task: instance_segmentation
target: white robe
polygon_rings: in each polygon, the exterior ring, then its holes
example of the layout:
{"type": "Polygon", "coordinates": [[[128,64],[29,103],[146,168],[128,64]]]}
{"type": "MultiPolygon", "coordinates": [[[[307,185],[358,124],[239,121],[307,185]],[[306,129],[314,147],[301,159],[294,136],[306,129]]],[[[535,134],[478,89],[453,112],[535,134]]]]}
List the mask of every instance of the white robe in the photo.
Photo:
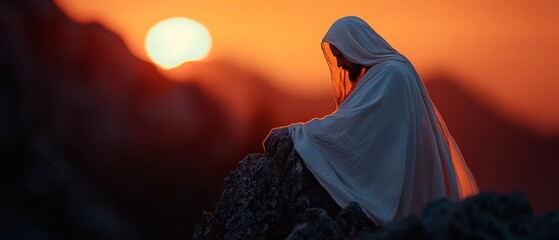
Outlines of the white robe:
{"type": "MultiPolygon", "coordinates": [[[[341,207],[352,201],[358,201],[368,216],[381,225],[421,211],[426,203],[445,197],[452,200],[458,200],[478,192],[477,186],[459,151],[457,146],[428,96],[422,81],[409,61],[394,50],[367,25],[365,39],[372,34],[378,36],[375,48],[390,53],[371,62],[372,57],[361,54],[356,49],[355,44],[360,42],[359,35],[355,36],[351,26],[365,23],[361,19],[354,17],[346,17],[333,24],[323,41],[335,45],[349,60],[371,67],[350,90],[342,91],[338,108],[335,112],[320,119],[314,119],[305,123],[291,124],[288,129],[296,150],[315,177],[341,207]],[[348,35],[354,38],[352,42],[347,40],[348,35]],[[344,46],[344,41],[349,42],[349,46],[344,46]],[[346,27],[346,32],[338,30],[346,27]],[[351,50],[359,53],[352,55],[351,50]],[[379,44],[378,39],[384,42],[379,44]]],[[[347,83],[347,79],[333,79],[344,75],[332,73],[332,84],[347,83]]]]}

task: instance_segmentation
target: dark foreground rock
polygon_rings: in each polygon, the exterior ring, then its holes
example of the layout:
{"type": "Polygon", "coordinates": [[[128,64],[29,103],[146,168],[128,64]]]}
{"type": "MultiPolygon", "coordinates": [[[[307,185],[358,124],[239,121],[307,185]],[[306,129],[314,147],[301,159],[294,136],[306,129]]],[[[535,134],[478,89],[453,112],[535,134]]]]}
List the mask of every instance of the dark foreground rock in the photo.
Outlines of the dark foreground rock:
{"type": "Polygon", "coordinates": [[[504,195],[488,192],[483,192],[458,203],[441,200],[427,205],[420,216],[412,216],[397,222],[388,225],[381,231],[363,236],[362,239],[386,240],[391,239],[559,239],[559,211],[552,211],[540,216],[534,216],[529,202],[521,192],[504,195]]]}
{"type": "Polygon", "coordinates": [[[273,156],[266,156],[259,154],[248,155],[226,179],[226,186],[221,199],[216,205],[216,209],[211,213],[205,212],[203,221],[196,227],[193,239],[284,239],[292,232],[290,239],[300,239],[312,237],[342,238],[343,234],[348,234],[375,229],[374,223],[367,219],[361,222],[357,221],[348,221],[347,219],[363,219],[364,214],[359,206],[355,204],[349,204],[347,208],[340,212],[340,208],[314,178],[302,161],[298,154],[293,150],[291,139],[284,139],[278,144],[277,154],[273,156]],[[331,219],[337,215],[336,221],[331,219]],[[293,230],[296,224],[297,228],[293,230]]]}
{"type": "Polygon", "coordinates": [[[203,219],[195,228],[193,239],[379,239],[543,239],[559,239],[559,211],[553,211],[541,216],[534,216],[530,203],[522,193],[515,193],[504,195],[488,192],[484,192],[460,202],[451,202],[444,199],[428,204],[420,216],[412,216],[379,228],[365,215],[358,203],[353,202],[341,209],[315,179],[305,166],[293,147],[290,139],[283,139],[278,146],[277,154],[271,157],[258,154],[249,155],[239,163],[236,170],[232,172],[226,180],[226,186],[221,199],[212,213],[205,212],[203,219]]]}

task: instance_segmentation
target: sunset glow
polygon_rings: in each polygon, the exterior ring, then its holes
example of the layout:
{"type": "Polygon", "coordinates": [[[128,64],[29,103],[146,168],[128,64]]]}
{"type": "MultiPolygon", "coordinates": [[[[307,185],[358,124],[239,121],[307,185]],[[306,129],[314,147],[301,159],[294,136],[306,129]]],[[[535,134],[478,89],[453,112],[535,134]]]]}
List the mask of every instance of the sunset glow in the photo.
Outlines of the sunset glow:
{"type": "Polygon", "coordinates": [[[164,20],[156,24],[148,31],[145,42],[146,51],[151,60],[152,60],[161,67],[165,69],[170,69],[178,66],[186,62],[191,61],[202,60],[209,54],[211,47],[211,37],[209,32],[202,24],[187,18],[177,17],[164,20]]]}
{"type": "MultiPolygon", "coordinates": [[[[464,159],[480,190],[502,193],[522,191],[530,201],[534,215],[540,219],[545,210],[559,209],[559,194],[555,193],[559,154],[559,30],[559,1],[367,1],[359,0],[283,1],[101,0],[87,1],[65,0],[20,0],[16,3],[0,3],[2,30],[3,77],[0,89],[0,136],[8,150],[6,158],[22,158],[25,162],[6,168],[11,196],[39,197],[40,203],[23,208],[14,200],[15,213],[24,212],[25,221],[13,221],[15,235],[30,229],[54,240],[82,233],[88,235],[108,232],[98,238],[184,239],[203,235],[191,233],[198,221],[207,222],[202,210],[212,210],[223,195],[224,179],[236,168],[266,151],[266,136],[283,126],[303,126],[326,133],[324,137],[314,136],[314,140],[338,139],[325,148],[343,148],[349,142],[348,156],[368,152],[369,145],[423,156],[422,151],[406,151],[406,144],[390,144],[390,139],[410,127],[407,143],[421,142],[421,122],[411,121],[414,110],[395,115],[395,104],[404,103],[424,112],[429,107],[428,132],[445,143],[428,144],[427,148],[449,147],[451,152],[442,157],[464,159]],[[337,66],[330,48],[323,40],[334,22],[344,16],[357,16],[367,22],[390,46],[409,60],[421,79],[409,68],[382,69],[389,62],[362,69],[374,78],[414,74],[408,81],[388,82],[406,91],[400,95],[384,99],[377,82],[335,80],[342,72],[329,70],[337,66]],[[351,119],[338,126],[375,128],[382,125],[396,132],[377,139],[377,131],[351,131],[377,140],[362,144],[349,138],[346,130],[329,127],[328,119],[339,119],[340,113],[351,119]],[[345,101],[338,109],[336,95],[368,102],[347,111],[352,101],[345,101]],[[88,214],[92,204],[103,212],[102,218],[88,214]],[[75,216],[85,219],[87,225],[74,227],[75,216]],[[77,202],[69,208],[64,203],[53,206],[52,202],[77,202]],[[82,194],[84,188],[87,199],[77,198],[72,193],[82,194]],[[369,112],[363,118],[355,114],[361,111],[369,112]],[[377,114],[372,112],[383,108],[390,110],[377,114]],[[36,185],[28,180],[36,175],[36,185]],[[447,128],[432,132],[439,125],[447,128]],[[393,76],[383,70],[395,70],[393,76]],[[39,195],[33,191],[43,186],[39,195]]],[[[365,52],[372,46],[365,36],[378,36],[368,31],[358,41],[346,40],[347,50],[365,52]]],[[[435,167],[447,171],[432,178],[446,181],[448,169],[464,164],[458,160],[449,165],[436,162],[435,167]]],[[[473,186],[459,184],[460,197],[476,192],[473,186]]],[[[294,143],[294,133],[283,152],[297,154],[293,146],[308,146],[294,143]]],[[[468,182],[470,173],[464,171],[455,175],[460,182],[468,182]]],[[[282,160],[281,155],[261,155],[268,160],[282,160]]],[[[365,31],[354,30],[339,35],[347,36],[365,31]]]]}
{"type": "MultiPolygon", "coordinates": [[[[187,16],[201,22],[212,31],[212,50],[206,59],[226,59],[266,74],[274,86],[288,92],[302,96],[318,96],[331,93],[328,69],[320,49],[320,41],[330,25],[341,16],[356,15],[364,19],[396,49],[410,59],[426,81],[430,74],[449,73],[456,83],[472,92],[498,112],[522,124],[544,133],[548,131],[559,132],[559,111],[556,92],[559,87],[559,69],[555,60],[559,54],[559,34],[554,23],[559,21],[559,4],[555,2],[537,3],[526,1],[503,2],[499,1],[437,2],[367,1],[349,0],[343,4],[332,0],[325,0],[318,4],[313,1],[300,1],[296,8],[290,1],[192,1],[170,0],[158,1],[142,0],[88,1],[54,0],[72,19],[82,22],[99,22],[122,37],[132,53],[142,59],[149,60],[144,45],[145,36],[154,23],[173,16],[187,16]]],[[[164,75],[171,71],[161,69],[164,75]]]]}

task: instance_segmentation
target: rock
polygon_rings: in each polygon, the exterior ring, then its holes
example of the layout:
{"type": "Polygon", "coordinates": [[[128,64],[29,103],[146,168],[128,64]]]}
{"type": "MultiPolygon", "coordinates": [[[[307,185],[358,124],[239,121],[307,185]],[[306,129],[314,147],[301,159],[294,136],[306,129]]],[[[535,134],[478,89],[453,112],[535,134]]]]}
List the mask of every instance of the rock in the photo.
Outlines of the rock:
{"type": "Polygon", "coordinates": [[[331,219],[323,209],[319,208],[310,208],[304,211],[302,222],[296,225],[293,230],[286,239],[289,240],[317,239],[344,239],[343,234],[340,228],[335,221],[331,219]]]}
{"type": "Polygon", "coordinates": [[[357,202],[350,202],[338,215],[336,219],[336,223],[340,228],[344,235],[352,239],[357,237],[363,233],[369,233],[377,230],[376,224],[364,213],[362,209],[357,202]]]}
{"type": "Polygon", "coordinates": [[[400,221],[389,224],[381,231],[364,236],[360,239],[390,240],[395,239],[559,239],[559,211],[552,211],[542,216],[534,216],[529,202],[523,194],[519,192],[502,195],[490,192],[484,192],[466,199],[461,202],[451,202],[443,199],[427,205],[420,216],[411,216],[400,221]]]}
{"type": "Polygon", "coordinates": [[[225,189],[222,196],[215,209],[212,213],[205,213],[202,221],[196,227],[193,239],[284,239],[289,235],[289,239],[311,238],[315,237],[340,238],[347,236],[356,236],[362,231],[370,231],[375,229],[374,223],[366,217],[357,203],[352,203],[342,210],[316,180],[306,167],[298,154],[293,148],[293,144],[290,138],[285,138],[279,142],[276,156],[267,156],[260,154],[253,154],[249,155],[239,163],[236,169],[227,177],[225,189]],[[331,220],[333,216],[337,216],[336,220],[331,220]]]}
{"type": "Polygon", "coordinates": [[[338,213],[338,215],[335,221],[328,216],[323,209],[317,208],[310,208],[305,211],[299,222],[293,229],[286,239],[292,240],[301,239],[355,239],[366,234],[372,233],[378,229],[375,223],[370,218],[366,216],[362,209],[357,202],[352,201],[338,213]]]}

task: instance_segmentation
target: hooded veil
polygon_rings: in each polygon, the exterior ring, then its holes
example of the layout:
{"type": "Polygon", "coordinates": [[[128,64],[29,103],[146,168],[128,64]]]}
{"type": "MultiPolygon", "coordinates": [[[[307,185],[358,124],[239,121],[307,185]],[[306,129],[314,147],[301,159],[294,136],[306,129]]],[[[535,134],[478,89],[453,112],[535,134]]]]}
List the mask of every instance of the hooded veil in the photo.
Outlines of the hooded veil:
{"type": "Polygon", "coordinates": [[[323,39],[322,48],[331,72],[331,77],[337,108],[332,114],[303,123],[291,124],[288,129],[296,150],[315,177],[339,205],[343,207],[351,201],[359,202],[368,216],[381,225],[411,214],[418,214],[426,203],[442,198],[453,200],[459,200],[479,192],[475,181],[450,133],[429,97],[421,79],[409,61],[395,50],[363,20],[357,17],[345,17],[336,21],[330,28],[323,39]],[[347,72],[338,67],[329,45],[335,45],[345,58],[354,63],[369,67],[363,70],[357,82],[350,81],[347,72]]]}

